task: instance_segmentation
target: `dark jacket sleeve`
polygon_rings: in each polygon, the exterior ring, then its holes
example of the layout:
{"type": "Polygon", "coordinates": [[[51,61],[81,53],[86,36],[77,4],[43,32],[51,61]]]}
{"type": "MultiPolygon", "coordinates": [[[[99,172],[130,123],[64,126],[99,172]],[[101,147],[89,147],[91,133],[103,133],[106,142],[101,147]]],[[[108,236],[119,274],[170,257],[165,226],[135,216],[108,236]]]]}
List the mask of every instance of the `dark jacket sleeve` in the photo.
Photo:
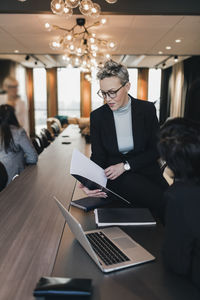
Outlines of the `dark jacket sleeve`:
{"type": "Polygon", "coordinates": [[[144,128],[142,133],[141,131],[141,135],[143,135],[144,142],[142,147],[139,149],[135,151],[128,153],[127,158],[133,172],[136,172],[153,164],[157,163],[158,157],[159,159],[159,154],[157,148],[157,138],[159,130],[159,126],[155,107],[152,103],[148,103],[148,107],[146,107],[144,114],[144,128]]]}

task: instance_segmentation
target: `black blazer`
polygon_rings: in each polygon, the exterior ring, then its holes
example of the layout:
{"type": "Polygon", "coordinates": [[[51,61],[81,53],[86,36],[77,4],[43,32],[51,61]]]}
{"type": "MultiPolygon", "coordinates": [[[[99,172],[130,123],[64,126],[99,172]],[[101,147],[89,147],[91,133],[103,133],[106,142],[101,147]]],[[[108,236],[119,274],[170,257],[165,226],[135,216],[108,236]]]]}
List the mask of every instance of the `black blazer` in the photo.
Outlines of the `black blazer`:
{"type": "Polygon", "coordinates": [[[165,240],[163,250],[164,260],[167,266],[176,273],[189,276],[194,283],[200,288],[200,220],[199,216],[200,212],[200,185],[183,182],[177,182],[170,186],[165,195],[165,199],[167,203],[166,209],[165,226],[165,240]]]}
{"type": "Polygon", "coordinates": [[[159,157],[156,144],[157,142],[157,134],[159,127],[154,104],[150,102],[136,99],[130,96],[131,97],[132,119],[132,125],[134,144],[134,149],[126,154],[124,155],[120,153],[118,148],[116,132],[113,113],[107,104],[106,104],[95,110],[90,114],[91,128],[91,136],[92,152],[91,159],[103,168],[105,168],[111,165],[126,161],[127,160],[131,167],[131,171],[146,174],[152,175],[152,172],[160,172],[158,163],[157,162],[158,157],[159,157]]]}

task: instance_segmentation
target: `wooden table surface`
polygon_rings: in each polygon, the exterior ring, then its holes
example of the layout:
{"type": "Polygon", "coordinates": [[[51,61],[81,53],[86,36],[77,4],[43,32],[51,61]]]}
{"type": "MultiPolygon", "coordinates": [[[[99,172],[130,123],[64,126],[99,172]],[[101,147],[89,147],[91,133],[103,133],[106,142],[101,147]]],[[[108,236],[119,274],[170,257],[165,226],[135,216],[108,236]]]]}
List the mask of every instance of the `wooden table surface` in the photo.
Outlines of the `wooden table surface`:
{"type": "Polygon", "coordinates": [[[75,125],[71,125],[62,133],[57,137],[53,143],[40,154],[38,164],[33,166],[29,166],[5,189],[0,194],[0,295],[0,300],[26,300],[33,299],[32,292],[38,279],[42,276],[50,276],[53,269],[65,222],[53,199],[54,195],[60,199],[67,208],[72,197],[76,180],[69,173],[72,149],[77,148],[84,152],[85,146],[85,140],[80,135],[79,130],[75,125]],[[69,145],[62,144],[62,141],[72,141],[69,145]],[[69,133],[69,138],[61,137],[69,133]]]}

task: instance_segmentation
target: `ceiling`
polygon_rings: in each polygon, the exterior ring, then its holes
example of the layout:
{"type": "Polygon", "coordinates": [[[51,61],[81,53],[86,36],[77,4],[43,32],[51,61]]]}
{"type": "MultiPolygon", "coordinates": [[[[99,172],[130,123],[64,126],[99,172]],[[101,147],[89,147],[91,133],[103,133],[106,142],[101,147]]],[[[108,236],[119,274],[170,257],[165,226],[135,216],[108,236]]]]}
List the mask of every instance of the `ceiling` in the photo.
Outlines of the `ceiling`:
{"type": "MultiPolygon", "coordinates": [[[[200,55],[200,15],[195,15],[191,16],[185,15],[135,15],[129,14],[125,15],[113,14],[105,14],[100,18],[105,17],[107,20],[107,24],[94,27],[90,30],[96,33],[97,37],[104,40],[115,40],[117,43],[117,49],[111,53],[114,60],[122,62],[129,67],[161,67],[164,61],[168,67],[174,64],[174,55],[178,55],[179,61],[187,58],[193,55],[200,55]],[[176,43],[175,39],[181,39],[181,43],[176,43]],[[166,50],[166,46],[171,46],[170,50],[166,50]],[[160,50],[163,54],[158,54],[160,50]]],[[[38,66],[55,67],[66,66],[66,61],[62,60],[63,51],[56,52],[50,49],[49,44],[53,37],[57,36],[63,32],[56,30],[49,32],[45,30],[44,25],[46,22],[70,29],[76,22],[76,17],[84,17],[81,15],[74,15],[69,19],[59,16],[54,15],[50,12],[26,13],[5,13],[1,13],[2,0],[1,0],[0,9],[0,59],[13,59],[29,67],[34,67],[36,61],[38,66]],[[30,60],[25,60],[27,54],[30,54],[30,60]],[[19,51],[19,54],[14,54],[15,49],[19,51]]],[[[87,17],[86,26],[92,24],[97,20],[87,17]]],[[[27,2],[19,2],[21,4],[27,2]]]]}

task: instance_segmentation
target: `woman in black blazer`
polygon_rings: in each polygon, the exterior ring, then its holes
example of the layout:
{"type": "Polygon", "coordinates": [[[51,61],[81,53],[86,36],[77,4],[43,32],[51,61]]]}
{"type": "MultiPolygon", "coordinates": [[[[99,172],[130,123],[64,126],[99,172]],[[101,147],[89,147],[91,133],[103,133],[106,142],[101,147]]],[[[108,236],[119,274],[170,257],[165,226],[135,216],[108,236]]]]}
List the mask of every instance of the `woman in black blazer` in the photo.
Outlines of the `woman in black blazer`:
{"type": "Polygon", "coordinates": [[[165,241],[163,251],[165,263],[171,270],[177,273],[189,277],[200,289],[200,201],[200,124],[181,118],[176,118],[166,122],[161,130],[159,146],[161,157],[166,160],[167,164],[174,174],[174,182],[165,193],[166,206],[165,227],[165,241]]]}
{"type": "MultiPolygon", "coordinates": [[[[98,95],[102,97],[106,103],[102,106],[91,113],[90,120],[91,142],[92,150],[91,159],[103,168],[108,179],[107,187],[128,200],[135,206],[150,208],[155,214],[160,215],[162,211],[162,194],[167,185],[161,174],[158,162],[159,157],[156,145],[159,126],[154,105],[150,102],[135,99],[128,94],[130,88],[129,75],[127,69],[122,65],[110,60],[99,70],[97,77],[100,81],[100,88],[98,95]]],[[[90,196],[106,197],[105,193],[98,190],[91,191],[84,187],[82,187],[86,193],[90,196]]]]}

